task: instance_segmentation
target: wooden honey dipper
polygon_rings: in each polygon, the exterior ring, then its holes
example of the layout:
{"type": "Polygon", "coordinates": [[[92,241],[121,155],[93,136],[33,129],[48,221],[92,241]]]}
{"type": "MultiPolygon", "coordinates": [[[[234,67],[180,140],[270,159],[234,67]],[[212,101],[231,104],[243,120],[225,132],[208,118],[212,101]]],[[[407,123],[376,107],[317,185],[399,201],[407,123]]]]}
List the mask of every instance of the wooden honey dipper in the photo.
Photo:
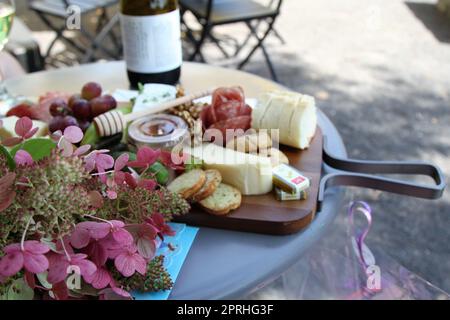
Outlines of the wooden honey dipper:
{"type": "Polygon", "coordinates": [[[124,131],[127,127],[128,123],[149,115],[159,113],[178,106],[192,102],[194,100],[211,95],[214,89],[210,89],[178,98],[174,100],[162,103],[151,107],[147,110],[142,111],[125,115],[118,111],[113,110],[103,114],[95,118],[94,121],[97,131],[100,137],[107,137],[124,131]]]}

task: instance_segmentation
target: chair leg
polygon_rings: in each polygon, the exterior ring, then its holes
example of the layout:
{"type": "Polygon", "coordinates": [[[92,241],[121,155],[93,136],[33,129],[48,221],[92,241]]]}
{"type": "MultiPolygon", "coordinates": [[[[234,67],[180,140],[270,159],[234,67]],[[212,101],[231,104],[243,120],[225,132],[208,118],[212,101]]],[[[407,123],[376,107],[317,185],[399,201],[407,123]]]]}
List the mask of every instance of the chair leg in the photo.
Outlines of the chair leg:
{"type": "Polygon", "coordinates": [[[86,63],[91,61],[95,52],[96,48],[102,48],[100,45],[109,34],[111,33],[113,28],[119,23],[120,19],[120,18],[119,14],[115,14],[110,20],[103,28],[100,32],[95,38],[92,42],[91,45],[82,59],[82,63],[86,63]]]}
{"type": "Polygon", "coordinates": [[[273,64],[267,51],[264,44],[260,44],[262,45],[260,47],[262,51],[264,56],[272,78],[275,82],[278,82],[278,77],[275,71],[273,64]]]}
{"type": "Polygon", "coordinates": [[[277,76],[272,63],[266,49],[263,44],[263,43],[267,37],[271,32],[276,19],[274,16],[268,24],[268,28],[261,38],[259,37],[257,31],[250,22],[246,22],[246,26],[247,25],[251,33],[258,41],[257,43],[253,48],[245,59],[238,65],[238,69],[241,69],[247,64],[258,48],[261,48],[265,57],[267,63],[272,77],[277,82],[277,76]]]}
{"type": "Polygon", "coordinates": [[[206,38],[210,32],[212,28],[208,25],[203,25],[203,29],[202,30],[200,39],[195,41],[194,48],[194,52],[190,55],[189,60],[190,61],[194,61],[196,57],[200,55],[201,57],[201,49],[204,42],[206,38]]]}
{"type": "Polygon", "coordinates": [[[65,29],[65,26],[64,26],[60,28],[58,27],[49,20],[44,13],[36,11],[37,14],[44,23],[45,24],[52,30],[56,33],[56,35],[49,46],[46,53],[44,57],[44,59],[46,59],[50,57],[51,51],[58,40],[59,40],[68,44],[75,48],[77,50],[82,53],[86,51],[72,40],[65,37],[64,37],[63,33],[65,29]]]}
{"type": "Polygon", "coordinates": [[[228,59],[230,57],[228,53],[222,46],[219,40],[211,33],[209,33],[208,36],[211,40],[218,48],[222,53],[224,57],[228,59]]]}
{"type": "Polygon", "coordinates": [[[110,50],[109,49],[102,46],[100,44],[93,35],[88,32],[82,27],[79,31],[82,35],[90,41],[90,48],[84,51],[86,55],[90,50],[96,51],[94,50],[99,50],[103,52],[105,54],[112,58],[116,58],[115,53],[110,50]]]}
{"type": "Polygon", "coordinates": [[[286,44],[286,42],[283,36],[280,35],[278,31],[274,28],[273,31],[274,35],[278,38],[281,44],[284,45],[286,44]]]}
{"type": "MultiPolygon", "coordinates": [[[[252,37],[254,33],[250,32],[242,43],[237,49],[234,54],[234,57],[237,57],[242,50],[248,43],[252,37]]],[[[281,43],[281,44],[285,45],[286,43],[285,39],[283,38],[275,28],[272,28],[271,32],[278,38],[281,43]]],[[[258,30],[261,23],[261,21],[258,21],[258,22],[254,27],[255,30],[258,30]]]]}

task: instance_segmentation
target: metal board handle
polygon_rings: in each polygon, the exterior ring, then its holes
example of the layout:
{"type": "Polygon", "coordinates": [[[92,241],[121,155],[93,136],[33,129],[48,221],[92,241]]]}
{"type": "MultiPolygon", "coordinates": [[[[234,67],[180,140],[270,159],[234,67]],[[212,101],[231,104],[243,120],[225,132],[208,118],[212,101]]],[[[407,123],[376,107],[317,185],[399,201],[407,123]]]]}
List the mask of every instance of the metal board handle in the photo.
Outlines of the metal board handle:
{"type": "Polygon", "coordinates": [[[446,187],[445,178],[440,168],[432,164],[423,162],[380,161],[369,161],[350,159],[345,159],[333,156],[327,151],[327,141],[325,136],[324,138],[323,159],[326,164],[333,168],[342,172],[329,174],[322,178],[319,189],[318,201],[319,211],[323,201],[326,188],[334,186],[354,186],[374,189],[404,195],[427,199],[437,199],[441,197],[446,187]],[[431,177],[435,183],[434,185],[420,183],[416,183],[384,177],[377,176],[374,174],[394,174],[417,175],[423,175],[431,177]]]}

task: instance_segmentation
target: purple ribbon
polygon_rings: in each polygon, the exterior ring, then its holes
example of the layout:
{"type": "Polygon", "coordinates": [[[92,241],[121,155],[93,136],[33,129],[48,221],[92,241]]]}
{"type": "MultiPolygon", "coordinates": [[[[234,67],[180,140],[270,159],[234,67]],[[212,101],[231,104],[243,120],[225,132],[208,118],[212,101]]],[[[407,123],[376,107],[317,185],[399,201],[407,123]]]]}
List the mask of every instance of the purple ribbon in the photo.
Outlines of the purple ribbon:
{"type": "Polygon", "coordinates": [[[372,211],[369,205],[365,202],[361,201],[351,202],[348,211],[349,221],[352,232],[355,236],[358,253],[360,261],[364,268],[365,269],[370,265],[365,259],[363,248],[365,239],[371,227],[372,221],[372,211]],[[356,230],[356,227],[354,223],[354,217],[356,213],[361,213],[365,218],[367,222],[367,226],[360,231],[356,230]]]}

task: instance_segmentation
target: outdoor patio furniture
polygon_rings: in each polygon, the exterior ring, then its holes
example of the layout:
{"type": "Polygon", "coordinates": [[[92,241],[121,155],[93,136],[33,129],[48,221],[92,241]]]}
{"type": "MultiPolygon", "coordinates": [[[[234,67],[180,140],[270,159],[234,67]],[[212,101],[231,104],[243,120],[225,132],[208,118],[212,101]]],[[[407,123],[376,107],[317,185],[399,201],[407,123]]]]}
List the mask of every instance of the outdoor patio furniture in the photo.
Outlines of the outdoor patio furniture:
{"type": "Polygon", "coordinates": [[[189,61],[193,61],[198,57],[203,61],[202,47],[207,39],[211,39],[228,58],[228,55],[212,32],[215,26],[237,23],[244,23],[249,28],[250,33],[244,43],[238,46],[235,55],[239,54],[244,46],[249,43],[250,38],[254,38],[258,41],[253,47],[245,58],[239,63],[238,68],[241,69],[246,65],[257,50],[261,49],[273,79],[277,82],[277,76],[268,52],[264,44],[264,42],[269,34],[274,31],[273,26],[280,12],[282,0],[277,0],[271,1],[267,6],[252,0],[243,1],[239,0],[180,0],[182,22],[185,27],[188,40],[193,43],[194,49],[192,53],[189,57],[189,61]],[[202,28],[201,32],[198,38],[187,25],[184,19],[184,15],[188,10],[195,16],[202,28]],[[260,34],[262,21],[267,24],[267,28],[260,34]]]}
{"type": "Polygon", "coordinates": [[[110,23],[111,19],[108,15],[107,9],[113,5],[117,4],[118,0],[35,0],[30,2],[29,6],[51,30],[56,31],[56,36],[49,46],[44,56],[45,59],[51,56],[51,52],[56,42],[60,40],[73,47],[83,55],[82,62],[87,62],[93,60],[93,52],[98,50],[110,57],[115,59],[119,57],[121,53],[121,46],[119,41],[112,31],[115,24],[110,23]],[[86,47],[68,37],[63,33],[67,30],[66,21],[72,6],[76,6],[80,9],[81,18],[86,14],[94,12],[98,10],[100,14],[94,33],[88,31],[82,19],[78,32],[88,41],[89,45],[86,47]],[[101,42],[97,40],[97,34],[105,33],[110,36],[116,50],[103,46],[101,42]],[[57,25],[54,18],[62,20],[62,24],[57,25]]]}

